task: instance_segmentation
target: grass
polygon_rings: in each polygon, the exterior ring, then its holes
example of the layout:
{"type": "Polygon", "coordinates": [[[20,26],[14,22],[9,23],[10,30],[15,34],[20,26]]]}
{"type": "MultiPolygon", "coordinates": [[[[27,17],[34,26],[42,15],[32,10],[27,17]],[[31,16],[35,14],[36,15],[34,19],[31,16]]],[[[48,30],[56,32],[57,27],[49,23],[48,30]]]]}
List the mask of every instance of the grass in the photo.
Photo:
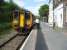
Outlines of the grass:
{"type": "Polygon", "coordinates": [[[8,33],[10,29],[11,28],[9,23],[1,23],[0,26],[0,36],[7,34],[8,34],[8,33]]]}
{"type": "Polygon", "coordinates": [[[9,34],[9,30],[4,30],[6,31],[0,32],[0,39],[4,37],[4,35],[9,34]]]}

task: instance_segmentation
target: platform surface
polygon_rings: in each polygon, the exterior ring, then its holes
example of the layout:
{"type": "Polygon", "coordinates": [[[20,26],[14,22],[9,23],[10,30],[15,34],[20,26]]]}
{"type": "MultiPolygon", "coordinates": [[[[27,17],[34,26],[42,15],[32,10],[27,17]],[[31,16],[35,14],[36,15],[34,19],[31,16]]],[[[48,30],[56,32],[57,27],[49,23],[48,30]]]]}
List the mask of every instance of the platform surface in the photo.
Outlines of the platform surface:
{"type": "Polygon", "coordinates": [[[62,32],[53,31],[49,26],[48,23],[41,22],[40,25],[40,27],[38,28],[33,29],[27,39],[21,47],[20,50],[67,50],[67,36],[62,32]]]}

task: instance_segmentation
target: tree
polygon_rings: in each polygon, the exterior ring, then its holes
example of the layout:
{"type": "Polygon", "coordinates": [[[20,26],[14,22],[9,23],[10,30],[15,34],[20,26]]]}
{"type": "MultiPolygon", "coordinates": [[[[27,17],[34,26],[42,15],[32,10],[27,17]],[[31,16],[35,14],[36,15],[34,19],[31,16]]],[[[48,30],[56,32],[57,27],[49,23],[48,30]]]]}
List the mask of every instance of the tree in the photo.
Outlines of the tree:
{"type": "Polygon", "coordinates": [[[49,10],[49,6],[46,4],[45,4],[41,6],[40,5],[39,14],[41,17],[46,17],[48,22],[48,18],[49,10]]]}
{"type": "Polygon", "coordinates": [[[11,16],[12,18],[12,13],[11,12],[16,9],[20,9],[17,5],[12,3],[13,2],[7,3],[9,2],[0,1],[1,2],[0,5],[0,23],[8,22],[12,21],[10,19],[11,16]]]}

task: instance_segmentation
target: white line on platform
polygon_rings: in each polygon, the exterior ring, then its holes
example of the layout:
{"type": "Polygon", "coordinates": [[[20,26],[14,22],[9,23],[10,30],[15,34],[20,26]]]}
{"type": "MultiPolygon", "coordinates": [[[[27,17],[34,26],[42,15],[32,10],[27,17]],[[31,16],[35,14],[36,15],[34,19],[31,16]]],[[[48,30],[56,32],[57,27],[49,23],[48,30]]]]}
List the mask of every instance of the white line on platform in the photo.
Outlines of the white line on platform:
{"type": "Polygon", "coordinates": [[[32,30],[27,38],[22,45],[20,49],[20,50],[24,50],[23,49],[28,40],[31,35],[33,30],[32,30]]]}

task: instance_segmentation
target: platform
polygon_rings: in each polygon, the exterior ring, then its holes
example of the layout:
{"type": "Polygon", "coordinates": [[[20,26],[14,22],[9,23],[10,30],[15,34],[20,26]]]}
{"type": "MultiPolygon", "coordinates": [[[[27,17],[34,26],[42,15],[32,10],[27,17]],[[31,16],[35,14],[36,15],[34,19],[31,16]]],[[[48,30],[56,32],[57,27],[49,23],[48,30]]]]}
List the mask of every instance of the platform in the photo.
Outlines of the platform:
{"type": "Polygon", "coordinates": [[[62,32],[53,31],[49,26],[48,23],[41,22],[40,24],[40,28],[33,29],[28,37],[25,41],[23,45],[21,46],[20,50],[67,50],[67,36],[62,32]]]}

